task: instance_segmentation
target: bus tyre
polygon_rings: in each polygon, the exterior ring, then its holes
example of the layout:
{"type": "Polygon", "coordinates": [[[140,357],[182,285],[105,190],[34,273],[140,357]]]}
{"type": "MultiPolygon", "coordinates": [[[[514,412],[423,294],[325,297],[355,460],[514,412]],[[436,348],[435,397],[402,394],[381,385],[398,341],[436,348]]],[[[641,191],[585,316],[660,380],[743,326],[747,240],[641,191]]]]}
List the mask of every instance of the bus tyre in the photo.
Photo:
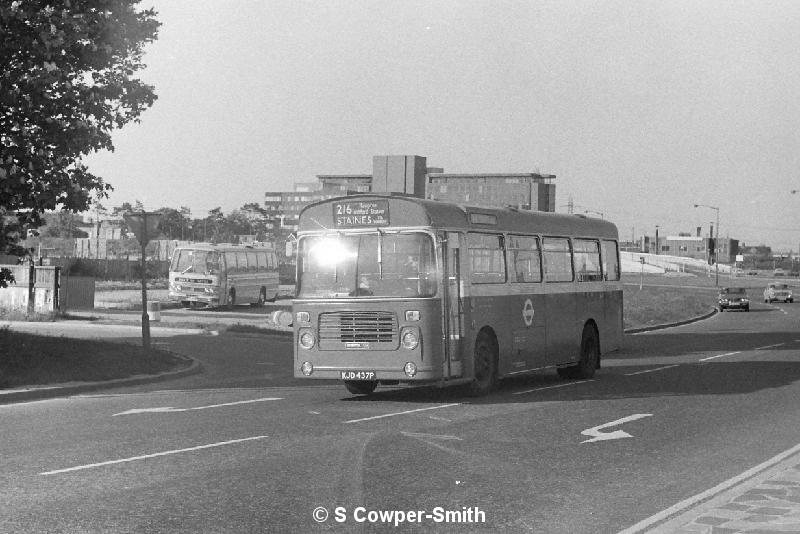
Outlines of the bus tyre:
{"type": "Polygon", "coordinates": [[[253,303],[252,306],[257,307],[263,307],[266,301],[266,288],[262,287],[260,290],[259,295],[257,302],[253,303]]]}
{"type": "Polygon", "coordinates": [[[488,333],[481,331],[478,336],[475,343],[474,358],[474,377],[472,382],[468,387],[468,392],[470,396],[482,396],[487,394],[492,390],[496,383],[497,377],[497,346],[493,338],[488,333]]]}
{"type": "Polygon", "coordinates": [[[372,393],[376,388],[379,382],[375,381],[344,381],[344,385],[350,393],[357,395],[368,395],[372,393]]]}
{"type": "Polygon", "coordinates": [[[590,323],[584,326],[581,343],[581,351],[579,363],[575,368],[575,372],[576,378],[583,379],[589,379],[593,377],[597,368],[599,367],[599,359],[600,355],[599,348],[599,342],[596,330],[590,323]]]}
{"type": "Polygon", "coordinates": [[[580,348],[580,358],[577,365],[566,367],[561,367],[557,369],[558,376],[565,379],[589,379],[593,377],[597,368],[599,367],[599,357],[600,357],[598,336],[596,330],[591,324],[584,325],[580,348]]]}

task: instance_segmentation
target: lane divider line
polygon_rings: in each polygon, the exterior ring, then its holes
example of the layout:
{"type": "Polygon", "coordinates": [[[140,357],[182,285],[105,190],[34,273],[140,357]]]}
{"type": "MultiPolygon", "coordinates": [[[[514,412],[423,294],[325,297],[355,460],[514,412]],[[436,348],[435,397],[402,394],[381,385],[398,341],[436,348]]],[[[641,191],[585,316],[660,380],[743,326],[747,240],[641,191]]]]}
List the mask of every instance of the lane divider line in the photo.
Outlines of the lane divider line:
{"type": "Polygon", "coordinates": [[[123,463],[176,454],[218,447],[250,441],[263,439],[269,437],[265,435],[256,436],[203,445],[192,447],[161,452],[114,460],[78,466],[39,473],[39,475],[44,476],[64,473],[94,468],[123,463]]]}
{"type": "Polygon", "coordinates": [[[758,347],[752,350],[763,350],[771,348],[773,348],[785,345],[785,343],[776,343],[778,344],[774,344],[761,347],[758,347]]]}
{"type": "Polygon", "coordinates": [[[513,393],[514,395],[518,395],[530,393],[544,390],[553,389],[571,386],[596,381],[593,379],[588,380],[573,382],[566,383],[553,386],[549,386],[523,391],[513,393]]]}
{"type": "Polygon", "coordinates": [[[670,365],[657,368],[640,371],[626,374],[623,376],[633,376],[642,374],[655,372],[659,371],[676,367],[678,367],[678,364],[673,364],[675,365],[670,365]]]}
{"type": "Polygon", "coordinates": [[[736,352],[732,352],[704,358],[700,359],[701,362],[711,360],[728,356],[736,355],[741,353],[741,351],[734,351],[736,352]]]}
{"type": "Polygon", "coordinates": [[[396,416],[425,411],[449,407],[456,406],[460,405],[462,403],[452,403],[448,404],[435,406],[411,410],[400,412],[392,413],[369,417],[344,421],[343,424],[347,424],[360,422],[379,419],[396,416]]]}
{"type": "Polygon", "coordinates": [[[146,413],[167,413],[193,411],[232,406],[279,400],[283,400],[282,398],[272,397],[262,398],[210,405],[186,408],[160,407],[133,409],[111,415],[114,417],[122,415],[126,415],[146,413]]]}

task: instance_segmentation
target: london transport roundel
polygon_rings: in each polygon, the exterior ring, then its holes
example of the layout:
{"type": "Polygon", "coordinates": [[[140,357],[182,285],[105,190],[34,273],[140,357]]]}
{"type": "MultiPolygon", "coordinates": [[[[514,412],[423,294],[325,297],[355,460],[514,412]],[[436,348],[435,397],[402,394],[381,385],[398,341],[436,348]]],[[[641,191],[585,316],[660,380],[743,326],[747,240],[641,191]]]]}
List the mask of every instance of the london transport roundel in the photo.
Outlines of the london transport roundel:
{"type": "Polygon", "coordinates": [[[533,322],[534,314],[534,310],[532,302],[530,298],[525,301],[522,312],[523,319],[526,325],[527,326],[531,326],[533,322]]]}

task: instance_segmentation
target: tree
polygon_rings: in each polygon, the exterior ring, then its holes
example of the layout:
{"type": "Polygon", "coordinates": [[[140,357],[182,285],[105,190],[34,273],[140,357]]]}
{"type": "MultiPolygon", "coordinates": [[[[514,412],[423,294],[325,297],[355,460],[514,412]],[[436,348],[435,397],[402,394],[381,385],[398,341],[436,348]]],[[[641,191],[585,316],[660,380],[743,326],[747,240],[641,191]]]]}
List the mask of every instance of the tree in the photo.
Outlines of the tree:
{"type": "Polygon", "coordinates": [[[43,218],[45,223],[44,228],[40,235],[45,237],[74,238],[78,237],[83,238],[89,237],[86,232],[78,228],[83,222],[82,218],[78,215],[65,211],[53,212],[44,214],[43,218]]]}
{"type": "Polygon", "coordinates": [[[164,207],[155,211],[162,214],[160,225],[161,231],[167,239],[183,239],[183,230],[187,225],[187,221],[182,211],[171,208],[164,207]]]}
{"type": "MultiPolygon", "coordinates": [[[[159,25],[152,9],[136,11],[139,0],[66,0],[59,2],[44,0],[6,0],[0,3],[0,124],[0,252],[21,255],[25,250],[19,245],[28,230],[41,226],[43,213],[48,210],[84,211],[92,204],[92,196],[104,199],[112,188],[102,178],[91,173],[80,159],[93,151],[113,150],[111,132],[140,117],[156,100],[154,88],[133,77],[142,67],[143,47],[156,39],[159,25]]],[[[0,287],[5,286],[10,273],[0,273],[0,287]]]]}
{"type": "Polygon", "coordinates": [[[264,239],[266,233],[267,215],[267,211],[256,202],[244,204],[240,210],[245,213],[251,225],[251,233],[256,234],[258,240],[264,239]]]}

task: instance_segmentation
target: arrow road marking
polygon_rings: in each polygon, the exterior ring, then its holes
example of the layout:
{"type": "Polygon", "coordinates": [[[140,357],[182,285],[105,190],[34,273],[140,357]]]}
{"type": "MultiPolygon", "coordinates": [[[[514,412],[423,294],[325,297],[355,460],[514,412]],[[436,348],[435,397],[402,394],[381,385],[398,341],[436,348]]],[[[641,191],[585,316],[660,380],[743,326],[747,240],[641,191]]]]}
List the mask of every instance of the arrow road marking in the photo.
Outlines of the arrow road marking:
{"type": "Polygon", "coordinates": [[[622,430],[618,430],[611,432],[601,432],[601,430],[610,427],[618,426],[625,423],[643,418],[652,416],[652,414],[633,414],[633,415],[595,427],[582,431],[581,434],[586,436],[590,436],[591,438],[580,443],[586,443],[598,441],[628,438],[633,436],[622,430]]]}
{"type": "Polygon", "coordinates": [[[128,415],[146,413],[161,413],[182,412],[230,406],[277,400],[284,400],[281,398],[271,398],[263,398],[227,403],[204,406],[188,408],[158,407],[150,408],[134,409],[111,415],[113,416],[128,415]]]}

